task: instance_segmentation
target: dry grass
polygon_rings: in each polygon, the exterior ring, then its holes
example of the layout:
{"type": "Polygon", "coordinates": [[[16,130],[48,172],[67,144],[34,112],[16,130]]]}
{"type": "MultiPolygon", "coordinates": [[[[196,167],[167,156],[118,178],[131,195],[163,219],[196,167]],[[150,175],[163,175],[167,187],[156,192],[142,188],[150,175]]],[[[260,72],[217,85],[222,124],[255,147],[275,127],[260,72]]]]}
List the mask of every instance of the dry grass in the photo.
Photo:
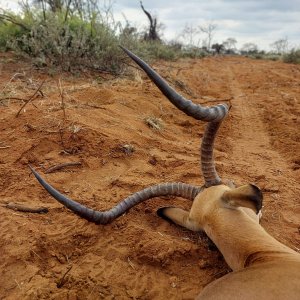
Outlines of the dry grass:
{"type": "Polygon", "coordinates": [[[147,116],[144,120],[145,124],[147,124],[150,128],[160,131],[163,129],[164,125],[162,119],[154,116],[147,116]]]}

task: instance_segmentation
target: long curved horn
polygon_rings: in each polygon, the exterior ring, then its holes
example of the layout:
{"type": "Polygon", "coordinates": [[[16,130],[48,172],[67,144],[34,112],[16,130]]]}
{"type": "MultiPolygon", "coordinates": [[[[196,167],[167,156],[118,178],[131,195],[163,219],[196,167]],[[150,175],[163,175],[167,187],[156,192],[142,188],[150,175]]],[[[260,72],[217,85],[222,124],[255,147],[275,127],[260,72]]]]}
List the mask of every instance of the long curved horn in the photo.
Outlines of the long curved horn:
{"type": "Polygon", "coordinates": [[[35,177],[51,196],[55,198],[59,202],[83,218],[91,222],[98,224],[108,224],[123,214],[134,206],[151,198],[163,196],[178,196],[186,199],[193,200],[202,188],[187,184],[181,183],[167,183],[151,186],[133,194],[125,199],[114,207],[106,211],[101,212],[101,211],[94,210],[66,197],[55,189],[49,184],[29,165],[30,168],[35,177]]]}
{"type": "Polygon", "coordinates": [[[205,182],[205,186],[208,187],[214,185],[220,184],[221,180],[216,171],[213,156],[213,147],[214,141],[217,131],[220,126],[222,121],[228,113],[229,108],[225,103],[210,107],[204,107],[186,99],[178,93],[157,73],[147,64],[141,59],[130,51],[123,47],[121,47],[127,55],[137,63],[146,73],[153,82],[170,101],[174,105],[188,115],[196,119],[210,122],[207,126],[203,138],[201,146],[201,169],[205,182]]]}
{"type": "Polygon", "coordinates": [[[148,76],[153,82],[170,101],[174,105],[188,115],[196,119],[209,122],[214,121],[219,121],[223,119],[227,114],[228,110],[228,106],[225,104],[220,104],[215,106],[209,107],[204,107],[200,105],[194,103],[190,100],[185,99],[185,98],[174,90],[165,80],[146,63],[144,61],[127,49],[121,46],[120,46],[124,52],[142,68],[148,76]]]}

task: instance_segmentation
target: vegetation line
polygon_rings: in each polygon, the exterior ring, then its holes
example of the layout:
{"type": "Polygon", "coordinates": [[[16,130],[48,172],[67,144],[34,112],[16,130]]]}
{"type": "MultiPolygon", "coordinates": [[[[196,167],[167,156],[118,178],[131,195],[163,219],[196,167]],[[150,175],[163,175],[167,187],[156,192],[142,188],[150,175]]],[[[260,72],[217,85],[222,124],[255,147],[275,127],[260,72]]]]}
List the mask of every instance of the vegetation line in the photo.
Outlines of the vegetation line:
{"type": "Polygon", "coordinates": [[[245,55],[252,58],[261,59],[281,60],[291,63],[300,63],[300,52],[298,48],[291,49],[287,38],[281,38],[270,45],[273,51],[267,52],[259,49],[255,42],[245,43],[241,48],[237,49],[237,40],[232,36],[223,41],[215,41],[215,34],[219,26],[216,22],[208,21],[198,25],[190,24],[185,26],[175,40],[167,41],[163,38],[163,25],[154,14],[150,11],[140,2],[141,13],[145,16],[149,24],[147,28],[141,29],[131,23],[125,18],[125,24],[115,20],[113,10],[113,3],[109,1],[104,5],[103,1],[83,0],[75,0],[57,1],[47,0],[41,1],[29,0],[20,2],[20,11],[15,13],[0,8],[0,51],[13,50],[19,55],[29,57],[35,67],[50,70],[61,70],[69,72],[75,72],[79,70],[90,70],[118,76],[128,69],[128,61],[117,45],[122,45],[131,50],[146,61],[150,61],[154,59],[173,60],[186,57],[199,58],[210,55],[245,55]]]}

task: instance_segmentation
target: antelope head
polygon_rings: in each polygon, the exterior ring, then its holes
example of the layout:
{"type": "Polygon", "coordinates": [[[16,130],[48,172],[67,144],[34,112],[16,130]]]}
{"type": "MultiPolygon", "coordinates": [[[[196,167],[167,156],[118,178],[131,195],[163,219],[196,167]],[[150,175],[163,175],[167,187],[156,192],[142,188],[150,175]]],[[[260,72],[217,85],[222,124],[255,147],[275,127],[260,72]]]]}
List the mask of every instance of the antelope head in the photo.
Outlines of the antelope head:
{"type": "MultiPolygon", "coordinates": [[[[203,137],[200,151],[201,153],[201,168],[205,183],[200,187],[178,182],[168,183],[163,183],[148,187],[131,195],[109,210],[105,211],[98,211],[87,207],[75,201],[68,198],[59,192],[50,185],[30,166],[32,172],[40,183],[55,199],[78,215],[88,220],[97,224],[106,224],[111,222],[134,206],[146,200],[156,197],[169,195],[176,196],[191,200],[200,198],[203,208],[201,211],[208,211],[207,203],[210,203],[210,209],[218,205],[224,208],[233,209],[242,206],[251,207],[257,214],[261,207],[261,203],[257,198],[258,188],[250,185],[235,189],[223,183],[216,170],[213,155],[213,147],[216,134],[223,120],[228,114],[229,108],[225,103],[210,107],[204,107],[191,101],[186,99],[178,93],[148,65],[142,60],[134,54],[125,48],[121,47],[129,57],[139,65],[153,82],[169,100],[176,107],[188,115],[198,120],[208,122],[203,137]]],[[[158,211],[159,215],[172,219],[173,210],[169,208],[165,208],[158,211]]],[[[182,225],[190,225],[191,229],[202,229],[203,226],[192,224],[183,224],[176,222],[182,225]]],[[[178,216],[176,209],[174,214],[178,216]]]]}

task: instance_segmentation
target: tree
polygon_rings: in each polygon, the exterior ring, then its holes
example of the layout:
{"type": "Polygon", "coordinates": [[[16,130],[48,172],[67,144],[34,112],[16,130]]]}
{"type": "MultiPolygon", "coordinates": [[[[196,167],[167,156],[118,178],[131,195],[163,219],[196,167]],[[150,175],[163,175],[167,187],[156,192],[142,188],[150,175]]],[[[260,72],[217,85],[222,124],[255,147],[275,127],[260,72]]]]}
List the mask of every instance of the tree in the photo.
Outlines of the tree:
{"type": "Polygon", "coordinates": [[[145,40],[160,41],[160,38],[158,33],[158,29],[157,18],[152,16],[148,11],[146,11],[142,3],[142,1],[140,1],[141,8],[148,18],[150,23],[148,33],[145,34],[144,37],[145,40]]]}
{"type": "Polygon", "coordinates": [[[215,50],[217,54],[219,54],[223,51],[225,47],[224,48],[224,44],[220,44],[216,43],[214,44],[213,44],[211,48],[215,50]]]}
{"type": "Polygon", "coordinates": [[[258,51],[258,46],[254,43],[246,43],[242,46],[241,51],[241,53],[244,54],[256,54],[258,51]]]}
{"type": "MultiPolygon", "coordinates": [[[[50,7],[51,11],[55,13],[58,12],[62,11],[62,9],[64,5],[64,1],[62,0],[35,0],[34,2],[38,3],[36,4],[41,4],[44,12],[46,4],[50,7]]],[[[71,0],[68,1],[71,2],[71,0]]]]}
{"type": "Polygon", "coordinates": [[[198,36],[200,32],[198,27],[196,27],[192,24],[186,24],[181,34],[182,38],[188,43],[188,46],[194,46],[198,47],[200,43],[200,39],[198,36]]]}
{"type": "Polygon", "coordinates": [[[213,37],[214,34],[217,27],[217,25],[211,22],[204,25],[199,26],[200,31],[206,34],[207,36],[206,45],[208,50],[212,49],[211,48],[211,45],[213,37]]]}
{"type": "Polygon", "coordinates": [[[237,41],[235,38],[227,38],[223,43],[223,45],[226,50],[226,52],[233,53],[234,53],[236,49],[236,45],[237,41]]]}
{"type": "Polygon", "coordinates": [[[271,44],[270,43],[270,47],[274,49],[277,54],[283,54],[287,52],[288,48],[288,41],[287,37],[280,39],[271,44]]]}
{"type": "Polygon", "coordinates": [[[21,5],[24,11],[30,12],[32,8],[30,4],[37,5],[42,9],[44,20],[46,19],[47,12],[50,11],[54,13],[59,13],[63,12],[65,17],[64,18],[65,23],[68,18],[73,15],[79,16],[81,20],[88,21],[94,20],[98,17],[101,18],[102,22],[107,24],[113,19],[112,15],[112,11],[113,1],[111,0],[104,1],[94,0],[32,0],[28,3],[29,0],[22,0],[21,5]]]}
{"type": "Polygon", "coordinates": [[[21,21],[19,17],[9,12],[3,11],[5,10],[0,9],[0,22],[3,23],[9,22],[18,26],[24,30],[26,31],[30,31],[30,29],[26,24],[21,21]]]}

